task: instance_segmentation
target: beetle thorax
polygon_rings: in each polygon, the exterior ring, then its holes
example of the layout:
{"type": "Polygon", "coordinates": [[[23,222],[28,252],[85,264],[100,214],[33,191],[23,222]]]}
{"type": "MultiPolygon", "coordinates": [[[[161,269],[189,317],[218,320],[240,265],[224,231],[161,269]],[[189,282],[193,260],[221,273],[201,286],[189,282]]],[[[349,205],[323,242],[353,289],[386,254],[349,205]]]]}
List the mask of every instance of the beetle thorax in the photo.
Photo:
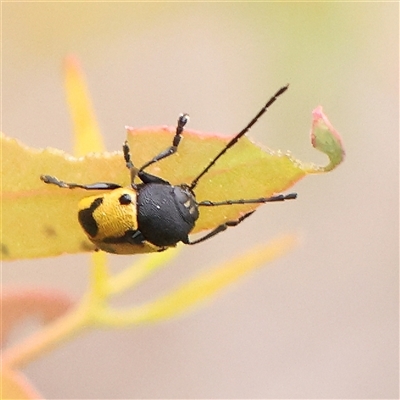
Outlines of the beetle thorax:
{"type": "Polygon", "coordinates": [[[180,242],[189,243],[188,235],[193,228],[195,223],[199,216],[198,207],[194,194],[187,185],[172,186],[167,184],[150,183],[144,185],[138,189],[137,208],[138,228],[146,239],[150,242],[158,246],[172,246],[180,242]]]}

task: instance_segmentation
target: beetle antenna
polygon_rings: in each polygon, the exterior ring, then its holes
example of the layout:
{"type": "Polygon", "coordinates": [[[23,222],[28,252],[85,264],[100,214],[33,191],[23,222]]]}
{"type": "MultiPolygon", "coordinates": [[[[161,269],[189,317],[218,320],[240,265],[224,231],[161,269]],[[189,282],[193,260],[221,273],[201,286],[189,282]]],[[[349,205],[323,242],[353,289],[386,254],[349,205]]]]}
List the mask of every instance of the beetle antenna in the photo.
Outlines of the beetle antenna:
{"type": "Polygon", "coordinates": [[[197,186],[198,182],[209,170],[226,151],[230,148],[235,145],[238,140],[248,132],[251,128],[258,120],[277,99],[277,98],[287,90],[290,84],[287,85],[279,89],[268,101],[252,120],[248,123],[246,127],[244,128],[236,135],[230,141],[207,166],[191,183],[189,187],[192,190],[197,186]]]}

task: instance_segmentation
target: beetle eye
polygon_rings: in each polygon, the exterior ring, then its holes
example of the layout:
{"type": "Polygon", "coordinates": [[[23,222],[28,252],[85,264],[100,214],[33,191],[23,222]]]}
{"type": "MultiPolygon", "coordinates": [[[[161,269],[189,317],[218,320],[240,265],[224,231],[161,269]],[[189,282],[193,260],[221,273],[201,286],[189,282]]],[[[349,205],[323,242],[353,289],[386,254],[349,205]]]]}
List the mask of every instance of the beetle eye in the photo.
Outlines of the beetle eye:
{"type": "Polygon", "coordinates": [[[131,196],[128,194],[123,194],[123,195],[119,197],[119,201],[121,205],[126,205],[130,204],[132,200],[131,201],[131,196]]]}

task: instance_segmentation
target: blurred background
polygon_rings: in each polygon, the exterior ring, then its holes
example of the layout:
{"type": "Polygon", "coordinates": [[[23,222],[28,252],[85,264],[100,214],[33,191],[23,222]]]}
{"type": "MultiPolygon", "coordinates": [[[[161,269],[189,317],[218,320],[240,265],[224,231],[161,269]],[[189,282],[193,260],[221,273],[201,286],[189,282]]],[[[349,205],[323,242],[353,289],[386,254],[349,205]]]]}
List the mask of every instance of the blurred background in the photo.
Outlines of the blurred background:
{"type": "MultiPolygon", "coordinates": [[[[295,202],[265,205],[243,224],[201,245],[185,248],[173,264],[144,285],[119,299],[118,306],[150,299],[223,260],[234,257],[257,243],[266,243],[277,235],[290,232],[300,235],[301,243],[294,251],[253,274],[203,308],[181,318],[158,324],[119,330],[90,331],[29,365],[24,371],[46,398],[398,398],[398,369],[399,163],[398,106],[399,40],[399,3],[56,3],[10,3],[2,3],[2,131],[34,147],[56,147],[72,153],[71,122],[65,102],[62,69],[63,58],[72,53],[80,58],[108,150],[119,150],[126,133],[123,126],[174,125],[180,111],[191,113],[190,129],[233,134],[240,130],[279,87],[290,82],[290,89],[249,133],[254,141],[274,149],[290,150],[298,159],[324,164],[328,161],[310,146],[309,137],[312,110],[320,104],[343,139],[348,158],[331,174],[307,177],[293,188],[300,196],[295,202]]],[[[60,288],[79,298],[87,287],[89,255],[73,255],[49,259],[4,263],[2,269],[3,287],[27,284],[60,288]]],[[[118,271],[131,264],[135,257],[109,256],[113,271],[118,271]]]]}

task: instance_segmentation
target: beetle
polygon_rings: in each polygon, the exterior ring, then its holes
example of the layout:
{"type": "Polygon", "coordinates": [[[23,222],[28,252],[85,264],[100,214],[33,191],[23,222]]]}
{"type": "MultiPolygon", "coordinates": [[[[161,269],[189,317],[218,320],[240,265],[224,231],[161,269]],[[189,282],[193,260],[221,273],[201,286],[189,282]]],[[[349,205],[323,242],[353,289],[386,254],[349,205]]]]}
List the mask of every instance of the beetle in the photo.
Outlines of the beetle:
{"type": "Polygon", "coordinates": [[[197,221],[202,207],[242,204],[255,204],[288,200],[297,198],[297,193],[253,199],[226,200],[217,202],[208,200],[196,201],[195,189],[199,181],[229,149],[237,143],[277,99],[282,94],[288,89],[288,84],[277,91],[251,121],[238,133],[225,146],[193,180],[190,184],[171,185],[168,181],[145,171],[147,167],[176,153],[186,124],[189,118],[188,114],[181,114],[178,119],[175,134],[172,141],[172,145],[154,157],[139,168],[135,168],[130,155],[130,151],[127,141],[123,145],[123,152],[125,163],[131,175],[131,183],[129,187],[123,187],[114,183],[100,182],[89,184],[66,183],[51,175],[41,175],[41,180],[46,183],[69,189],[80,188],[87,190],[100,190],[105,192],[82,199],[79,203],[78,220],[87,236],[95,245],[97,249],[116,254],[132,254],[162,251],[175,246],[180,242],[190,245],[201,243],[224,231],[229,227],[235,227],[255,211],[248,212],[236,220],[224,222],[196,240],[190,240],[189,235],[197,221]],[[141,183],[135,183],[136,177],[140,179],[141,183]]]}

